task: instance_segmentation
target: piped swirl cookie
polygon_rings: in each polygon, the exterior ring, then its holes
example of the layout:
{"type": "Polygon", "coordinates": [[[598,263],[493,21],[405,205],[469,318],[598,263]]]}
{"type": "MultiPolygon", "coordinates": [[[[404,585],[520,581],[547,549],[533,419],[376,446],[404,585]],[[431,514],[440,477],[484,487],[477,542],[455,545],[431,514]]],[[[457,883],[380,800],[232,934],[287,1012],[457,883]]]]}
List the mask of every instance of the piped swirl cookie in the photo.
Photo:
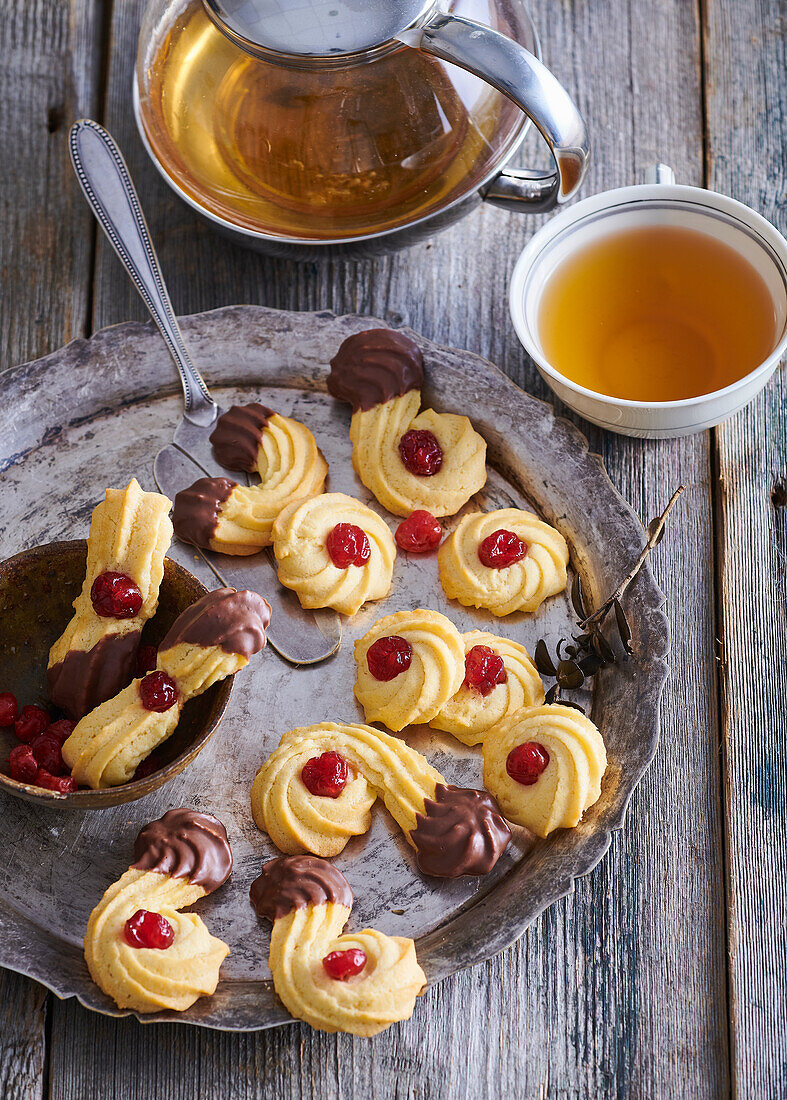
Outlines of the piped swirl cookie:
{"type": "Polygon", "coordinates": [[[552,704],[526,708],[499,723],[487,732],[483,745],[485,787],[493,793],[506,817],[512,822],[524,826],[540,837],[546,837],[555,829],[576,827],[585,811],[599,799],[607,760],[604,742],[595,724],[577,709],[560,704],[552,704]]]}
{"type": "Polygon", "coordinates": [[[354,692],[363,709],[368,722],[382,722],[394,731],[400,731],[407,725],[430,722],[460,688],[465,674],[464,644],[456,627],[443,614],[425,609],[397,612],[378,620],[366,634],[355,643],[354,652],[358,671],[354,692]]]}
{"type": "Polygon", "coordinates": [[[143,624],[155,614],[164,567],[164,557],[170,544],[173,528],[168,514],[172,504],[163,494],[144,492],[134,478],[125,490],[107,489],[104,500],[94,509],[88,539],[86,574],[82,589],[73,604],[75,614],[49,652],[47,675],[50,700],[77,720],[117,692],[131,679],[143,624]]]}
{"type": "Polygon", "coordinates": [[[121,1008],[147,1013],[165,1010],[184,1011],[202,996],[211,994],[216,990],[221,963],[229,953],[229,946],[209,933],[200,916],[180,911],[220,887],[231,874],[232,856],[223,824],[210,815],[183,808],[170,811],[141,830],[134,845],[134,863],[105,893],[90,915],[84,942],[85,958],[93,981],[121,1008]]]}
{"type": "Polygon", "coordinates": [[[252,814],[257,825],[285,853],[307,852],[328,857],[339,854],[352,836],[365,834],[371,823],[371,809],[378,795],[416,852],[417,865],[423,873],[440,877],[486,874],[495,864],[510,840],[510,831],[492,799],[486,792],[447,785],[441,775],[423,756],[400,739],[366,725],[326,723],[290,730],[254,778],[251,794],[252,814]]]}
{"type": "Polygon", "coordinates": [[[351,913],[353,896],[345,877],[328,862],[311,856],[280,857],[265,864],[250,890],[250,900],[257,914],[273,922],[269,959],[275,990],[290,1014],[325,1032],[341,1031],[361,1036],[373,1036],[397,1021],[411,1018],[417,996],[426,988],[426,978],[417,961],[414,942],[410,938],[388,936],[370,928],[357,933],[342,933],[351,913]]]}
{"type": "Polygon", "coordinates": [[[438,517],[455,514],[486,482],[486,444],[466,416],[438,413],[431,409],[420,411],[424,361],[419,347],[403,333],[385,329],[375,329],[355,334],[344,341],[332,361],[326,388],[335,397],[352,405],[350,436],[353,447],[352,465],[361,480],[383,506],[395,515],[406,516],[416,509],[423,509],[438,517]]]}
{"type": "Polygon", "coordinates": [[[564,590],[567,582],[568,547],[564,538],[557,530],[528,511],[510,508],[466,515],[438,550],[438,563],[441,582],[446,595],[464,605],[488,609],[496,616],[501,617],[517,611],[534,612],[545,599],[564,590]]]}
{"type": "Polygon", "coordinates": [[[95,789],[111,787],[128,782],[143,759],[176,730],[183,706],[190,699],[247,665],[250,657],[264,647],[271,608],[257,593],[224,588],[208,593],[179,616],[159,647],[156,669],[132,683],[80,720],[62,747],[63,758],[77,782],[95,789]]]}
{"type": "Polygon", "coordinates": [[[291,502],[304,499],[322,492],[328,467],[309,429],[298,421],[282,416],[259,404],[234,406],[219,418],[211,436],[215,457],[226,468],[259,473],[260,484],[243,487],[227,477],[204,477],[176,495],[173,513],[175,533],[182,541],[221,553],[233,555],[250,555],[271,544],[273,523],[282,509],[291,502]]]}
{"type": "Polygon", "coordinates": [[[384,599],[390,589],[396,551],[394,539],[385,521],[362,502],[342,493],[328,493],[288,505],[278,516],[273,527],[273,543],[280,583],[295,591],[303,608],[331,608],[348,615],[355,614],[366,601],[384,599]]]}
{"type": "Polygon", "coordinates": [[[471,746],[482,742],[487,731],[498,722],[525,707],[544,702],[544,690],[539,674],[526,648],[517,642],[487,632],[475,630],[462,635],[465,654],[465,677],[458,691],[446,703],[430,724],[434,728],[449,732],[465,744],[471,746]]]}

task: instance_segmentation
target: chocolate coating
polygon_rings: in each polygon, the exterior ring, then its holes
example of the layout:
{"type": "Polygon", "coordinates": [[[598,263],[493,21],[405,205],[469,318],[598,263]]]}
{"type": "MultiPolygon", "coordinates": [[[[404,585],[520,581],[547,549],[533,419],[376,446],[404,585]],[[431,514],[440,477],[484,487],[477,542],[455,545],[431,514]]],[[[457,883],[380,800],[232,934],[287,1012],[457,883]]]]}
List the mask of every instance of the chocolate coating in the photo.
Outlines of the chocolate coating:
{"type": "Polygon", "coordinates": [[[244,406],[233,406],[218,418],[216,425],[209,438],[213,446],[214,455],[220,464],[229,469],[251,472],[257,469],[257,457],[262,436],[274,411],[258,403],[251,403],[244,406]]]}
{"type": "Polygon", "coordinates": [[[178,878],[183,878],[211,893],[227,880],[232,870],[233,859],[225,828],[215,817],[187,808],[178,808],[169,811],[160,818],[144,826],[137,837],[134,846],[134,868],[145,871],[152,871],[178,878]]]}
{"type": "Polygon", "coordinates": [[[137,630],[122,634],[111,634],[104,636],[90,651],[70,650],[61,661],[47,669],[49,697],[54,704],[66,711],[71,718],[78,720],[106,700],[113,697],[132,680],[141,631],[137,630]]]}
{"type": "Polygon", "coordinates": [[[423,381],[423,359],[421,351],[412,339],[400,332],[387,329],[372,329],[347,337],[331,361],[331,370],[327,380],[327,391],[337,399],[351,404],[353,411],[368,410],[380,403],[399,397],[412,390],[421,388],[423,381]]]}
{"type": "Polygon", "coordinates": [[[298,855],[273,859],[263,865],[261,873],[251,886],[250,893],[251,903],[257,914],[272,921],[287,915],[295,909],[332,902],[351,908],[353,900],[352,892],[347,881],[338,869],[326,860],[310,855],[298,855]]]}
{"type": "Polygon", "coordinates": [[[210,478],[205,477],[197,480],[189,487],[176,493],[173,509],[173,526],[175,535],[182,541],[203,548],[210,548],[210,541],[215,533],[221,506],[230,496],[237,483],[227,478],[210,478]]]}
{"type": "Polygon", "coordinates": [[[237,591],[233,588],[221,588],[208,593],[180,614],[159,646],[160,653],[184,642],[205,648],[218,646],[227,653],[234,653],[248,658],[265,647],[266,641],[266,630],[270,621],[271,609],[267,601],[256,592],[248,590],[237,591]]]}
{"type": "Polygon", "coordinates": [[[492,869],[509,843],[511,833],[493,798],[485,791],[437,784],[434,800],[425,799],[425,813],[416,815],[417,824],[409,837],[416,847],[418,868],[425,874],[451,878],[463,875],[484,875],[492,869]]]}

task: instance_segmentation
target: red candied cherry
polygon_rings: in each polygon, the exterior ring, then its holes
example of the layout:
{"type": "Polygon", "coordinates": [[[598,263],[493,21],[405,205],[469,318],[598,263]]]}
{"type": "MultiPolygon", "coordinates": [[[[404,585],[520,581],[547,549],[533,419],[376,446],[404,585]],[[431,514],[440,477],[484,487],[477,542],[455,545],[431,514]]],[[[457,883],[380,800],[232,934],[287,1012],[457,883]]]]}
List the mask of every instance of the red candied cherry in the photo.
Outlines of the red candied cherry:
{"type": "Polygon", "coordinates": [[[490,568],[499,569],[505,568],[520,560],[528,553],[528,545],[513,532],[503,529],[499,529],[479,543],[478,556],[483,565],[490,568]]]}
{"type": "Polygon", "coordinates": [[[155,912],[139,909],[124,924],[124,938],[131,947],[163,950],[169,948],[173,942],[175,937],[174,929],[164,916],[155,912]]]}
{"type": "Polygon", "coordinates": [[[17,700],[14,694],[10,692],[2,692],[0,695],[0,727],[3,728],[13,726],[18,716],[19,710],[17,700]]]}
{"type": "Polygon", "coordinates": [[[30,743],[50,725],[50,715],[44,708],[31,704],[22,707],[14,724],[16,735],[19,740],[26,743],[30,743]]]}
{"type": "Polygon", "coordinates": [[[66,719],[60,719],[47,727],[45,731],[46,736],[55,737],[61,746],[71,734],[76,726],[76,722],[66,719]]]}
{"type": "Polygon", "coordinates": [[[346,523],[339,523],[332,528],[326,539],[326,548],[332,562],[337,568],[344,569],[352,565],[362,566],[369,560],[371,552],[368,538],[365,532],[357,525],[346,523]]]}
{"type": "Polygon", "coordinates": [[[403,463],[410,472],[417,476],[429,477],[437,474],[443,463],[443,451],[435,435],[430,430],[408,430],[399,441],[399,452],[403,463]]]}
{"type": "Polygon", "coordinates": [[[177,703],[179,695],[177,686],[173,678],[163,671],[154,671],[145,676],[139,683],[138,690],[143,707],[147,710],[162,713],[168,710],[177,703]]]}
{"type": "Polygon", "coordinates": [[[108,571],[99,575],[93,583],[91,590],[91,601],[96,614],[102,617],[120,619],[134,618],[139,612],[143,602],[142,594],[136,583],[127,575],[117,572],[108,571]]]}
{"type": "Polygon", "coordinates": [[[411,553],[424,553],[435,549],[439,546],[443,533],[442,527],[437,519],[428,511],[419,509],[412,512],[398,527],[395,534],[395,540],[400,548],[411,553]]]}
{"type": "Polygon", "coordinates": [[[409,642],[401,636],[394,635],[379,638],[369,648],[367,652],[367,666],[372,676],[379,681],[387,682],[392,680],[401,673],[405,672],[410,667],[412,656],[412,648],[409,642]]]}
{"type": "Polygon", "coordinates": [[[135,771],[133,776],[133,780],[138,780],[147,777],[155,772],[160,765],[153,756],[149,756],[140,762],[135,771]]]}
{"type": "Polygon", "coordinates": [[[141,645],[137,652],[135,668],[135,676],[139,678],[154,670],[156,666],[157,656],[157,647],[150,645],[141,645]]]}
{"type": "Polygon", "coordinates": [[[496,685],[507,682],[507,675],[503,659],[491,647],[483,645],[472,646],[465,657],[465,674],[464,685],[479,692],[484,697],[490,694],[496,685]]]}
{"type": "Polygon", "coordinates": [[[334,798],[339,797],[347,783],[348,777],[348,766],[343,757],[335,751],[331,750],[309,760],[304,766],[301,773],[301,778],[304,784],[312,795],[334,798]]]}
{"type": "Polygon", "coordinates": [[[548,752],[544,746],[535,742],[528,742],[513,748],[506,759],[506,770],[509,776],[518,783],[525,786],[534,785],[548,765],[550,757],[548,752]]]}
{"type": "Polygon", "coordinates": [[[30,747],[35,758],[41,768],[55,776],[62,775],[66,770],[62,757],[61,744],[57,738],[46,731],[35,738],[30,747]]]}
{"type": "Polygon", "coordinates": [[[63,776],[55,776],[46,771],[44,768],[39,768],[37,776],[35,780],[35,785],[42,788],[65,794],[74,792],[79,788],[76,779],[69,775],[63,776]]]}
{"type": "Polygon", "coordinates": [[[34,783],[39,769],[38,763],[30,746],[26,744],[19,744],[12,749],[9,756],[9,773],[11,778],[19,782],[28,783],[34,783]]]}
{"type": "Polygon", "coordinates": [[[361,972],[365,966],[367,961],[366,953],[358,948],[330,952],[323,960],[323,968],[331,979],[345,981],[361,972]]]}

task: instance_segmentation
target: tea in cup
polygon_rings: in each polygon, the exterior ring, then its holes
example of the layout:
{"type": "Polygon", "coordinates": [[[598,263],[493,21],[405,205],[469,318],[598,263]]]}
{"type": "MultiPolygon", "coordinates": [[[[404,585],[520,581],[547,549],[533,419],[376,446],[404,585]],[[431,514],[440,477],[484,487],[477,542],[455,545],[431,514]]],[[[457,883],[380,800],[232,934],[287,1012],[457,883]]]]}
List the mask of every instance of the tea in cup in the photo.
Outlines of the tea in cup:
{"type": "Polygon", "coordinates": [[[772,225],[742,203],[703,189],[676,185],[671,170],[662,165],[653,173],[659,182],[606,192],[580,202],[545,225],[528,244],[514,269],[509,304],[517,333],[546,381],[566,403],[595,424],[625,434],[656,437],[685,435],[717,424],[748,402],[769,379],[787,345],[787,241],[772,225]]]}

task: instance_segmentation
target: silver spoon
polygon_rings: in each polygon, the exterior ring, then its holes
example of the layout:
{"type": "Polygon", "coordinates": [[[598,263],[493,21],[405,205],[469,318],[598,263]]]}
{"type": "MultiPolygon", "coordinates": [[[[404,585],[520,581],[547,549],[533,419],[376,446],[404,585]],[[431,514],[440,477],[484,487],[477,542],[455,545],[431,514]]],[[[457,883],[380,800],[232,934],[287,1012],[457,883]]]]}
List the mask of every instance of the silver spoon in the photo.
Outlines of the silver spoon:
{"type": "MultiPolygon", "coordinates": [[[[89,205],[145,303],[166,344],[178,370],[184,393],[184,414],[174,434],[173,443],[162,448],[154,459],[154,475],[160,491],[171,497],[201,476],[227,476],[237,481],[244,477],[217,464],[208,438],[222,410],[212,398],[187,349],[175,315],[133,182],[119,149],[110,134],[93,120],[83,119],[73,124],[69,136],[69,149],[76,175],[89,205]]],[[[256,590],[265,596],[273,608],[267,642],[285,659],[297,665],[315,664],[334,654],[341,643],[341,622],[334,611],[303,611],[295,595],[279,584],[273,562],[265,551],[249,557],[235,558],[200,549],[200,553],[222,585],[256,590]]]]}

